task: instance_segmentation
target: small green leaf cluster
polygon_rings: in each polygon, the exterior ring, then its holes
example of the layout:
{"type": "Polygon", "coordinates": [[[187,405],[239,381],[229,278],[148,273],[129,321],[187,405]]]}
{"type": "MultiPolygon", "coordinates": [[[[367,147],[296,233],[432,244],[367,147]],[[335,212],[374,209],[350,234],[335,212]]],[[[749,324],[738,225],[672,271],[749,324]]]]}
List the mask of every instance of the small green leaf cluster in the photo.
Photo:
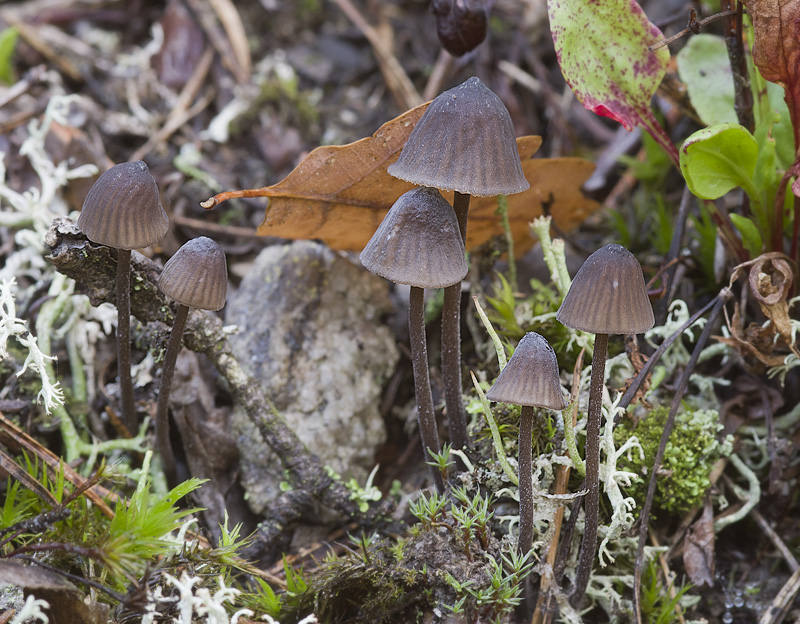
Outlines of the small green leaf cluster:
{"type": "MultiPolygon", "coordinates": [[[[671,513],[682,513],[702,503],[702,499],[710,486],[709,475],[714,462],[732,451],[730,439],[718,440],[717,435],[723,428],[719,421],[718,411],[705,409],[693,411],[680,411],[676,416],[673,430],[666,448],[658,480],[654,502],[655,507],[671,513]]],[[[614,432],[615,443],[621,446],[632,434],[637,436],[645,453],[642,461],[637,454],[619,457],[618,463],[619,469],[641,474],[643,478],[635,482],[629,492],[637,502],[637,508],[640,509],[646,497],[651,468],[659,446],[661,437],[669,412],[668,407],[658,407],[651,410],[634,428],[629,420],[623,420],[614,432]]]]}
{"type": "Polygon", "coordinates": [[[676,609],[684,595],[691,589],[692,585],[688,583],[684,584],[670,597],[672,586],[666,587],[660,582],[655,559],[649,562],[642,576],[641,601],[641,608],[644,621],[654,624],[671,624],[675,622],[682,621],[676,609]]]}

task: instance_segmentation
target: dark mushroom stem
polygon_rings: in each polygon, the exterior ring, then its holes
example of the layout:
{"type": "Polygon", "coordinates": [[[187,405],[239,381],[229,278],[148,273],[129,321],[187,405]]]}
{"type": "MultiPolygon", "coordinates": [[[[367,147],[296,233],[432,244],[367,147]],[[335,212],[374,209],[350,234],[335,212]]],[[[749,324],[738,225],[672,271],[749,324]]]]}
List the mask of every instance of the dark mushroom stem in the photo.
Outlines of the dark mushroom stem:
{"type": "Polygon", "coordinates": [[[168,412],[169,398],[176,361],[181,348],[182,338],[188,315],[189,308],[181,303],[175,317],[164,359],[155,420],[156,445],[162,460],[163,469],[168,481],[174,483],[176,475],[174,457],[169,438],[169,427],[168,412]]]}
{"type": "MultiPolygon", "coordinates": [[[[460,327],[461,282],[444,289],[444,296],[442,316],[442,373],[450,439],[453,448],[460,449],[467,446],[466,415],[462,399],[460,327]]],[[[466,241],[467,218],[471,195],[455,192],[453,206],[457,219],[462,240],[466,241]]]]}
{"type": "Polygon", "coordinates": [[[522,557],[531,550],[533,541],[533,501],[532,466],[532,437],[534,410],[533,406],[522,406],[519,428],[519,509],[520,513],[518,551],[522,557]]]}
{"type": "MultiPolygon", "coordinates": [[[[438,453],[440,449],[432,397],[427,359],[426,335],[424,321],[424,289],[417,287],[411,286],[409,302],[409,329],[416,401],[418,416],[418,420],[424,455],[427,462],[430,458],[428,450],[438,453]]],[[[442,493],[444,486],[443,480],[437,468],[431,466],[432,475],[438,491],[442,493]]]]}
{"type": "Polygon", "coordinates": [[[587,491],[584,501],[585,517],[585,526],[573,592],[570,601],[576,608],[585,594],[595,555],[599,510],[599,476],[601,411],[604,380],[604,373],[607,355],[608,335],[597,333],[595,337],[592,365],[586,435],[585,456],[586,469],[585,480],[587,491]]]}
{"type": "Polygon", "coordinates": [[[119,249],[117,256],[117,301],[118,317],[117,332],[118,372],[120,389],[122,422],[131,434],[135,436],[138,426],[135,409],[133,385],[131,375],[130,305],[130,265],[131,251],[127,249],[119,249]]]}

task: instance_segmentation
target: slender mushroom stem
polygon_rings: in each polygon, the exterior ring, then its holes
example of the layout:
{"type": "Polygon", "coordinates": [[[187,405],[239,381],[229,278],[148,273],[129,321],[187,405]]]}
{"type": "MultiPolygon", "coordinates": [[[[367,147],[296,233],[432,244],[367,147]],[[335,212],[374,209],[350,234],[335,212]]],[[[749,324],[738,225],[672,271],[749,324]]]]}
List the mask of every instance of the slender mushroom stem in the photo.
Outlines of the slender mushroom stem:
{"type": "Polygon", "coordinates": [[[595,337],[590,386],[585,452],[586,474],[585,481],[587,492],[584,500],[585,516],[585,526],[573,592],[570,599],[571,604],[577,608],[585,594],[595,555],[599,512],[599,477],[601,409],[604,380],[604,373],[607,354],[608,334],[597,333],[595,337]]]}
{"type": "MultiPolygon", "coordinates": [[[[442,373],[450,439],[453,448],[460,449],[467,446],[466,415],[462,398],[460,331],[461,282],[444,289],[444,298],[442,316],[442,373]]],[[[470,195],[455,192],[453,206],[458,222],[462,240],[466,241],[466,232],[470,195]]]]}
{"type": "Polygon", "coordinates": [[[117,301],[118,317],[117,332],[118,372],[120,387],[122,421],[129,432],[134,433],[137,429],[137,421],[135,409],[133,386],[131,375],[130,305],[130,265],[131,251],[127,249],[119,249],[117,267],[117,301]]]}
{"type": "MultiPolygon", "coordinates": [[[[429,458],[428,450],[438,453],[440,449],[432,397],[427,359],[426,335],[424,321],[424,289],[412,286],[410,290],[409,309],[409,331],[419,428],[422,442],[424,458],[429,458]]],[[[444,485],[440,472],[435,467],[431,466],[432,475],[438,491],[443,492],[444,485]]]]}
{"type": "Polygon", "coordinates": [[[176,361],[181,348],[182,338],[188,315],[189,308],[181,304],[175,317],[163,364],[155,422],[156,446],[161,456],[163,468],[169,482],[175,482],[175,462],[170,443],[169,436],[168,403],[176,361]]]}
{"type": "Polygon", "coordinates": [[[530,406],[522,406],[519,428],[519,507],[520,513],[518,551],[522,557],[531,550],[533,539],[533,495],[532,472],[532,434],[534,414],[534,408],[530,406]]]}

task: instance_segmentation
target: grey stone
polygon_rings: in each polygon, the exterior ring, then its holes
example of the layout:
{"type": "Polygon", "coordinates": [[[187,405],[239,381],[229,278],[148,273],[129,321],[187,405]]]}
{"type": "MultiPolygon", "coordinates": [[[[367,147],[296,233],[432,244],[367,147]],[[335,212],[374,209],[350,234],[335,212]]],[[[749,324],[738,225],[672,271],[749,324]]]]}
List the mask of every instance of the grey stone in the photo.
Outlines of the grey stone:
{"type": "MultiPolygon", "coordinates": [[[[394,369],[398,356],[393,334],[381,319],[392,310],[387,283],[321,245],[306,240],[269,248],[262,251],[243,280],[235,298],[227,306],[225,322],[239,326],[238,333],[231,336],[231,346],[244,368],[260,382],[276,409],[313,453],[344,478],[356,477],[362,485],[373,463],[375,447],[386,439],[379,408],[382,386],[394,369]]],[[[279,492],[280,483],[286,480],[277,458],[261,439],[256,429],[240,410],[233,414],[233,430],[241,456],[242,480],[252,510],[260,514],[279,492]]]]}

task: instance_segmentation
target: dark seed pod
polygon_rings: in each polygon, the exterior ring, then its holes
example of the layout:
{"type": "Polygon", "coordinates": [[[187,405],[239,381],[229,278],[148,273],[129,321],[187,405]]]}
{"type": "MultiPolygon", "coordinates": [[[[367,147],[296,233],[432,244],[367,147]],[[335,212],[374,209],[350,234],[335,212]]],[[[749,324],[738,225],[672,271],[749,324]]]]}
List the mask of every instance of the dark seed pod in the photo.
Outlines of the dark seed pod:
{"type": "Polygon", "coordinates": [[[437,33],[442,47],[454,56],[461,56],[471,51],[484,41],[487,32],[488,14],[487,0],[431,0],[431,10],[436,17],[437,33]]]}

